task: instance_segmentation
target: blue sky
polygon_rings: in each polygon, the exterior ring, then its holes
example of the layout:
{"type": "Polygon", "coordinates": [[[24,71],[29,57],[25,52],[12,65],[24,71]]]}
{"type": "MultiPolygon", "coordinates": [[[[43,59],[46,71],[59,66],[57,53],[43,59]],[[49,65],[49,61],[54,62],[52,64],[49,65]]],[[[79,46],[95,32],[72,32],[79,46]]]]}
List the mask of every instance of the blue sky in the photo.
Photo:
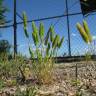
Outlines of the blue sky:
{"type": "MultiPolygon", "coordinates": [[[[25,11],[27,15],[28,19],[29,20],[41,18],[46,17],[60,15],[64,14],[66,11],[65,0],[17,0],[17,11],[22,17],[22,12],[25,11]]],[[[71,16],[69,17],[70,25],[71,43],[71,48],[73,56],[75,54],[80,54],[84,53],[85,50],[84,50],[87,46],[83,41],[81,38],[79,33],[76,28],[76,23],[78,22],[82,23],[83,18],[84,19],[82,14],[80,15],[75,16],[71,16]]],[[[68,53],[68,49],[67,38],[68,40],[67,31],[67,22],[66,17],[64,17],[60,18],[54,19],[43,21],[45,28],[46,33],[48,29],[51,24],[56,24],[54,28],[57,34],[58,34],[62,37],[63,35],[65,38],[65,40],[62,46],[62,47],[59,52],[59,55],[63,55],[63,53],[68,53]],[[55,22],[59,21],[58,22],[58,23],[55,22]]],[[[20,52],[25,55],[28,55],[28,41],[25,37],[24,34],[23,27],[22,25],[18,25],[17,32],[17,36],[18,52],[20,52]]],[[[13,29],[11,26],[10,28],[2,29],[0,29],[0,33],[2,34],[2,38],[1,36],[0,39],[7,39],[13,46],[13,29]]],[[[74,13],[81,12],[80,5],[80,4],[79,0],[68,0],[69,13],[74,13]],[[75,3],[76,2],[78,3],[75,3]]],[[[91,34],[95,36],[96,34],[96,15],[91,15],[85,18],[87,21],[90,28],[91,34]]],[[[13,20],[13,1],[15,0],[4,0],[4,2],[5,6],[9,8],[10,11],[7,13],[6,14],[6,19],[9,20],[13,20]]],[[[31,34],[32,30],[31,27],[31,23],[29,23],[28,26],[28,31],[31,38],[31,34]]],[[[17,15],[17,22],[22,21],[17,15]]],[[[39,23],[41,22],[36,22],[36,25],[39,26],[39,23]]],[[[29,40],[33,43],[32,39],[29,40]]],[[[11,23],[12,25],[13,21],[11,23]]]]}

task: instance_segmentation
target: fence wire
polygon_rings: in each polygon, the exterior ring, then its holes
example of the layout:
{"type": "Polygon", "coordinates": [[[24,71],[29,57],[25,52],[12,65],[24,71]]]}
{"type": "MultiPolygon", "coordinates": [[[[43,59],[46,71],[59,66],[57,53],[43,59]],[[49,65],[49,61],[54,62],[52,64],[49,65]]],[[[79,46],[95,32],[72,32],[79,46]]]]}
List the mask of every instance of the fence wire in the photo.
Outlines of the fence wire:
{"type": "MultiPolygon", "coordinates": [[[[71,52],[72,56],[80,56],[86,54],[86,52],[90,49],[91,53],[96,55],[96,31],[95,33],[96,26],[96,22],[94,22],[96,15],[92,15],[85,18],[83,18],[83,16],[82,14],[80,15],[69,16],[70,33],[71,45],[71,52]],[[85,44],[80,35],[76,27],[76,23],[78,22],[82,23],[83,19],[86,19],[86,21],[87,21],[92,35],[94,39],[92,43],[90,48],[89,47],[87,44],[85,44]]],[[[20,18],[21,15],[22,18],[22,12],[25,11],[27,15],[29,21],[30,20],[41,18],[54,16],[58,16],[62,14],[66,14],[66,7],[65,0],[40,0],[42,1],[34,0],[17,0],[17,13],[20,15],[20,16],[19,16],[17,16],[17,22],[22,22],[21,18],[20,18]]],[[[51,24],[55,25],[54,26],[55,32],[60,35],[60,37],[64,36],[65,39],[62,46],[58,52],[58,56],[69,56],[68,53],[68,32],[67,19],[65,15],[64,17],[60,17],[51,19],[49,19],[42,21],[44,23],[45,31],[46,33],[51,24]]],[[[28,43],[29,41],[25,38],[23,29],[23,25],[22,24],[18,24],[20,25],[17,25],[17,45],[18,53],[20,53],[27,56],[31,56],[29,55],[28,46],[29,46],[28,43]]],[[[9,41],[9,42],[12,46],[11,51],[13,51],[13,36],[13,27],[8,27],[10,28],[0,28],[0,40],[5,39],[9,41]]],[[[69,14],[81,12],[79,0],[68,0],[68,8],[69,14]]],[[[10,0],[10,2],[9,4],[9,0],[5,0],[5,4],[9,9],[10,10],[7,14],[6,12],[6,17],[8,20],[12,20],[12,22],[8,25],[13,24],[13,0],[10,0]]],[[[31,22],[29,23],[28,24],[28,31],[30,35],[30,42],[34,49],[33,42],[31,36],[32,30],[31,26],[31,22]]],[[[40,21],[34,23],[39,27],[39,25],[40,21]]]]}

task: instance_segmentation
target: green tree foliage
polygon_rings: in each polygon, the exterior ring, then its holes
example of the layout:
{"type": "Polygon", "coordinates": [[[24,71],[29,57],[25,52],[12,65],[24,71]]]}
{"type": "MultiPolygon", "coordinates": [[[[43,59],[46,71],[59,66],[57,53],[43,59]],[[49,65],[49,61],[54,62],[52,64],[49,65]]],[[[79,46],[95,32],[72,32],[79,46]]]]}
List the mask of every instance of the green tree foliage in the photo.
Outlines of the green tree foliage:
{"type": "Polygon", "coordinates": [[[7,9],[4,5],[3,2],[5,0],[0,0],[0,25],[4,25],[6,20],[5,19],[5,15],[4,14],[6,13],[7,9]]]}
{"type": "Polygon", "coordinates": [[[6,40],[0,40],[0,53],[9,53],[10,51],[10,47],[11,47],[8,41],[6,40]]]}
{"type": "Polygon", "coordinates": [[[79,32],[82,37],[83,40],[88,44],[90,44],[92,41],[92,36],[91,36],[89,28],[87,23],[84,19],[83,21],[83,26],[79,23],[77,23],[77,28],[79,32]]]}

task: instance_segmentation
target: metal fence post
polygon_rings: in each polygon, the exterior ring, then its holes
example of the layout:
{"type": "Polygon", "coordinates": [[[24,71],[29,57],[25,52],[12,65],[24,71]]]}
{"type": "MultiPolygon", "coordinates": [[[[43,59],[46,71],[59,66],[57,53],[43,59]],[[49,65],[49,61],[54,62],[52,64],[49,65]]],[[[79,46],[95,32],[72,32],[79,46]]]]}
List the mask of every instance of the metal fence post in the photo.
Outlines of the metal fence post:
{"type": "Polygon", "coordinates": [[[66,0],[66,12],[67,16],[66,14],[67,18],[67,22],[68,32],[68,55],[71,56],[71,47],[70,34],[70,28],[69,21],[68,8],[68,1],[66,0]]]}
{"type": "Polygon", "coordinates": [[[17,51],[17,29],[16,16],[16,0],[14,0],[14,22],[13,26],[14,30],[14,59],[16,57],[17,51]]]}

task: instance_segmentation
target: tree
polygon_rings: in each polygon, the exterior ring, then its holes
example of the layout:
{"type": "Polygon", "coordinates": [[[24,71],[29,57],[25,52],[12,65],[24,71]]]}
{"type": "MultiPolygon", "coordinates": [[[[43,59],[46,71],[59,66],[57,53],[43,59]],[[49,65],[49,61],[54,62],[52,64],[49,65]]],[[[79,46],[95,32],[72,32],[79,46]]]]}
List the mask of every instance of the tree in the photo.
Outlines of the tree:
{"type": "Polygon", "coordinates": [[[0,54],[3,53],[9,53],[10,51],[10,47],[11,47],[8,41],[6,40],[0,40],[0,54]]]}
{"type": "Polygon", "coordinates": [[[4,14],[6,13],[7,9],[4,5],[3,2],[5,0],[0,0],[0,25],[4,25],[6,20],[5,19],[5,15],[4,14]]]}

